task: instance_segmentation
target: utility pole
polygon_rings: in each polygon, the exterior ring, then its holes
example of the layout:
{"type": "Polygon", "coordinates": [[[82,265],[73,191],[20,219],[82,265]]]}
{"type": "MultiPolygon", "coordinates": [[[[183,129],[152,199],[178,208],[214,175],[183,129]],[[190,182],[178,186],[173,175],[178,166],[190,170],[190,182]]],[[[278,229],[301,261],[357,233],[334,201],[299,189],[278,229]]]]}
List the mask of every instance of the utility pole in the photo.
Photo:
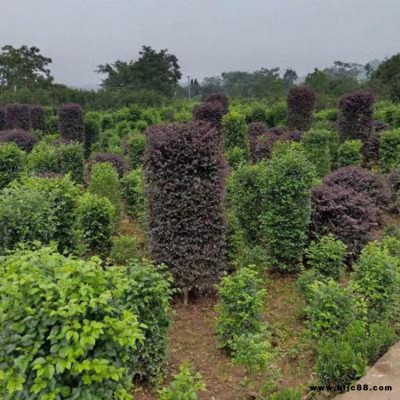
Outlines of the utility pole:
{"type": "Polygon", "coordinates": [[[191,76],[187,76],[188,80],[188,98],[190,101],[191,97],[191,85],[190,80],[191,76]]]}

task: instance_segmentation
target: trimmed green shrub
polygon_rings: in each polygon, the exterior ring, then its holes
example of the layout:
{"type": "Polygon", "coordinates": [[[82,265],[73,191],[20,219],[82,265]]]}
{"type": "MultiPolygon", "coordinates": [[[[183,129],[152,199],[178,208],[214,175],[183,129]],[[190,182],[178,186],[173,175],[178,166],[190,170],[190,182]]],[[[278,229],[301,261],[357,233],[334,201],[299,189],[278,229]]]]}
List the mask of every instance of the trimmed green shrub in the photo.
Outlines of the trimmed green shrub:
{"type": "Polygon", "coordinates": [[[364,349],[366,356],[369,365],[373,365],[388,349],[391,346],[396,342],[398,338],[394,329],[386,320],[382,322],[376,323],[371,324],[369,328],[369,334],[366,339],[363,343],[364,349]]]}
{"type": "Polygon", "coordinates": [[[97,163],[92,166],[88,191],[91,193],[108,199],[114,208],[114,222],[117,222],[121,217],[122,212],[120,184],[117,171],[111,163],[105,162],[107,163],[97,163]]]}
{"type": "Polygon", "coordinates": [[[268,251],[274,265],[283,271],[289,271],[296,270],[300,265],[307,236],[307,229],[310,221],[311,207],[311,191],[315,178],[315,169],[307,160],[297,144],[287,144],[279,152],[275,152],[268,166],[263,193],[265,208],[261,215],[263,233],[267,241],[268,251]]]}
{"type": "Polygon", "coordinates": [[[329,277],[337,281],[340,279],[344,270],[344,263],[346,256],[346,252],[347,246],[341,241],[336,239],[331,233],[327,235],[323,236],[317,241],[312,241],[306,252],[307,254],[307,259],[309,266],[319,274],[325,277],[329,277]]]}
{"type": "Polygon", "coordinates": [[[341,144],[338,150],[338,162],[337,160],[338,167],[353,166],[361,166],[363,161],[362,148],[362,140],[347,140],[341,144]]]}
{"type": "Polygon", "coordinates": [[[250,156],[250,150],[248,138],[247,133],[247,126],[245,116],[235,111],[231,111],[223,117],[222,124],[223,131],[224,137],[224,142],[225,150],[231,150],[236,147],[240,148],[243,152],[245,160],[248,160],[250,156]]]}
{"type": "Polygon", "coordinates": [[[318,176],[322,178],[331,171],[332,163],[332,158],[330,152],[331,132],[326,130],[312,129],[306,133],[303,137],[302,142],[307,159],[314,165],[318,176]]]}
{"type": "Polygon", "coordinates": [[[345,288],[341,288],[335,280],[330,280],[326,282],[316,281],[307,288],[312,297],[308,299],[308,303],[305,309],[308,321],[308,326],[312,337],[318,339],[324,336],[331,336],[341,332],[348,326],[348,324],[358,316],[358,311],[356,303],[351,294],[350,289],[345,288]]]}
{"type": "Polygon", "coordinates": [[[28,157],[28,167],[30,171],[37,174],[46,173],[59,173],[60,171],[59,161],[57,152],[57,148],[45,142],[39,142],[34,148],[28,157]]]}
{"type": "Polygon", "coordinates": [[[120,236],[112,238],[112,246],[110,256],[110,260],[112,264],[119,265],[126,265],[129,261],[129,260],[133,259],[137,257],[136,240],[131,236],[123,235],[125,236],[120,236]]]}
{"type": "Polygon", "coordinates": [[[351,283],[353,287],[353,291],[365,300],[368,308],[368,316],[371,321],[381,320],[390,315],[393,309],[394,298],[397,282],[397,276],[399,265],[397,259],[391,256],[386,247],[382,247],[378,242],[370,242],[362,251],[358,261],[355,265],[351,283]]]}
{"type": "Polygon", "coordinates": [[[136,219],[140,223],[144,226],[146,217],[145,212],[145,199],[144,190],[143,173],[142,169],[136,169],[126,174],[121,180],[121,186],[122,196],[126,203],[126,210],[129,216],[136,219]]]}
{"type": "Polygon", "coordinates": [[[101,126],[101,114],[96,112],[89,112],[85,114],[84,119],[85,136],[84,139],[84,150],[85,158],[88,158],[91,152],[92,145],[98,140],[100,134],[101,126]]]}
{"type": "Polygon", "coordinates": [[[264,208],[264,201],[262,191],[262,185],[264,184],[266,171],[266,165],[262,163],[251,165],[242,165],[228,177],[228,201],[229,207],[233,212],[238,220],[240,229],[244,232],[247,243],[260,243],[262,236],[260,219],[260,215],[264,208]]]}
{"type": "Polygon", "coordinates": [[[79,201],[77,209],[77,221],[79,229],[79,236],[84,245],[90,253],[95,254],[107,255],[111,249],[111,238],[113,230],[112,224],[114,216],[114,207],[107,198],[98,196],[87,192],[79,201]]]}
{"type": "Polygon", "coordinates": [[[229,165],[232,169],[236,169],[240,167],[242,165],[246,164],[248,160],[248,155],[246,150],[239,147],[235,147],[226,151],[225,152],[225,157],[229,165]]]}
{"type": "Polygon", "coordinates": [[[82,144],[78,143],[70,143],[68,144],[62,144],[57,148],[59,161],[59,171],[64,174],[70,173],[73,180],[77,183],[83,183],[84,165],[84,150],[82,144]]]}
{"type": "Polygon", "coordinates": [[[13,143],[8,143],[6,144],[0,145],[0,190],[7,186],[10,182],[19,177],[24,168],[25,162],[25,155],[23,151],[19,149],[17,145],[13,143]]]}
{"type": "Polygon", "coordinates": [[[229,351],[233,350],[234,343],[237,338],[243,335],[259,334],[264,332],[264,325],[262,319],[262,314],[267,291],[263,287],[263,282],[256,271],[250,267],[242,267],[232,275],[223,277],[218,287],[219,297],[219,302],[216,308],[218,316],[217,319],[216,332],[219,342],[221,348],[225,348],[229,351]]]}
{"type": "Polygon", "coordinates": [[[125,269],[121,270],[121,276],[114,267],[114,278],[117,282],[125,280],[126,284],[123,299],[125,305],[138,317],[144,337],[144,341],[139,343],[135,352],[129,359],[129,367],[135,377],[142,379],[153,380],[159,377],[165,366],[168,346],[168,331],[171,324],[171,320],[172,312],[170,303],[174,292],[172,288],[172,278],[170,274],[164,266],[155,266],[151,263],[144,260],[140,262],[136,260],[131,259],[125,269]]]}
{"type": "Polygon", "coordinates": [[[284,388],[275,393],[271,394],[271,396],[267,399],[270,400],[302,400],[303,398],[303,394],[301,389],[299,388],[294,388],[296,389],[290,388],[284,388]]]}
{"type": "Polygon", "coordinates": [[[137,317],[121,299],[125,283],[112,278],[112,273],[102,269],[99,260],[85,261],[62,256],[50,248],[31,251],[21,250],[7,257],[0,257],[0,327],[2,334],[0,338],[0,362],[2,369],[0,376],[0,397],[12,399],[23,398],[57,399],[66,398],[107,400],[113,398],[123,400],[130,399],[131,376],[127,364],[143,337],[137,317]]]}
{"type": "Polygon", "coordinates": [[[131,168],[136,168],[142,166],[143,162],[146,144],[146,140],[144,134],[137,132],[135,132],[127,136],[125,144],[125,152],[130,164],[131,168]]]}
{"type": "Polygon", "coordinates": [[[159,399],[162,400],[199,400],[198,393],[200,391],[206,391],[206,387],[203,381],[201,376],[198,372],[194,374],[191,370],[189,366],[185,365],[181,365],[179,374],[174,375],[174,379],[169,386],[164,388],[159,391],[160,396],[159,399]]]}
{"type": "Polygon", "coordinates": [[[323,281],[324,277],[320,275],[317,271],[313,269],[309,269],[302,272],[298,277],[296,283],[297,288],[300,293],[305,297],[306,301],[309,301],[312,297],[312,292],[311,285],[317,281],[323,281]]]}
{"type": "Polygon", "coordinates": [[[383,173],[391,172],[400,165],[400,129],[396,129],[394,130],[386,131],[382,133],[380,140],[379,155],[379,162],[380,168],[383,173]]]}

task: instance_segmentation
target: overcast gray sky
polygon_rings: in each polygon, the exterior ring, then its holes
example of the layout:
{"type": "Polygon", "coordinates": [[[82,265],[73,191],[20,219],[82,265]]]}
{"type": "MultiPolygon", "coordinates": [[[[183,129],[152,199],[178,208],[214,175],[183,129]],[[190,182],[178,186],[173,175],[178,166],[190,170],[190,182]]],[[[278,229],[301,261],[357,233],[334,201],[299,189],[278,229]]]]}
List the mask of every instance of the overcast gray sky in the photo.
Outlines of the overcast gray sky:
{"type": "Polygon", "coordinates": [[[400,51],[400,0],[0,0],[2,4],[0,16],[0,45],[11,44],[18,47],[23,44],[39,46],[43,54],[53,59],[52,70],[57,82],[73,85],[85,85],[99,82],[99,77],[94,71],[99,63],[135,59],[143,43],[157,49],[166,48],[178,57],[183,74],[201,78],[230,70],[254,70],[263,67],[294,67],[301,76],[317,67],[329,66],[334,60],[366,62],[375,58],[381,59],[400,51]]]}

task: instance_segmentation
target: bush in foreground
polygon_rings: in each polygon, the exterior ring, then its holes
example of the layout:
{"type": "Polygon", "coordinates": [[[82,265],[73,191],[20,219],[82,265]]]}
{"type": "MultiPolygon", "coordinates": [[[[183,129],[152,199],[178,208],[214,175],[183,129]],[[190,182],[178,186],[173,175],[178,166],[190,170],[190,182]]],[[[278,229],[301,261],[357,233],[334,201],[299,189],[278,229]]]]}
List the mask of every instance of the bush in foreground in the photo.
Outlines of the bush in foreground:
{"type": "Polygon", "coordinates": [[[0,145],[0,190],[2,189],[19,176],[23,170],[25,162],[25,156],[22,150],[21,150],[13,143],[8,143],[6,144],[0,145]]]}

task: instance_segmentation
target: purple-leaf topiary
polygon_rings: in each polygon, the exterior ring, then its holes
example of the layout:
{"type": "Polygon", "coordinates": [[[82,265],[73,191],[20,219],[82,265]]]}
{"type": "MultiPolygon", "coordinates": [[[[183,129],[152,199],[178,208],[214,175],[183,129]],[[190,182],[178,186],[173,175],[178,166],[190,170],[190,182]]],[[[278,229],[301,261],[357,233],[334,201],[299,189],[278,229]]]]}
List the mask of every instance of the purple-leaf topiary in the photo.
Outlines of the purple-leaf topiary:
{"type": "Polygon", "coordinates": [[[0,131],[5,130],[6,128],[6,116],[5,109],[4,107],[0,107],[0,131]]]}
{"type": "Polygon", "coordinates": [[[69,140],[83,142],[85,133],[83,113],[81,106],[78,104],[69,103],[71,104],[65,104],[61,106],[58,111],[59,120],[58,124],[60,132],[62,137],[69,140]]]}
{"type": "Polygon", "coordinates": [[[382,209],[388,207],[391,197],[390,189],[382,176],[362,168],[354,166],[347,166],[336,170],[326,176],[323,182],[327,185],[339,185],[343,187],[353,189],[358,193],[364,196],[368,196],[375,204],[378,207],[382,209]]]}
{"type": "Polygon", "coordinates": [[[372,131],[373,121],[372,117],[373,115],[373,109],[374,97],[372,93],[365,91],[360,91],[346,94],[340,99],[339,106],[340,110],[339,125],[339,129],[342,140],[358,139],[364,141],[368,139],[372,131]]]}
{"type": "Polygon", "coordinates": [[[121,156],[117,154],[102,152],[104,153],[99,153],[95,154],[95,155],[89,163],[89,169],[90,171],[92,165],[98,163],[105,163],[107,162],[113,165],[116,170],[117,170],[119,177],[121,177],[127,173],[131,169],[129,163],[121,156]]]}
{"type": "Polygon", "coordinates": [[[205,98],[204,103],[218,103],[222,105],[223,109],[223,113],[224,115],[228,113],[229,109],[229,98],[225,95],[221,93],[215,93],[209,95],[205,98]]]}
{"type": "Polygon", "coordinates": [[[14,129],[16,130],[2,131],[0,133],[0,143],[13,142],[21,149],[27,152],[31,152],[34,146],[38,141],[36,137],[29,132],[19,129],[14,129]]]}
{"type": "Polygon", "coordinates": [[[21,129],[27,131],[29,131],[31,127],[30,116],[30,106],[25,104],[10,104],[5,107],[6,125],[6,129],[21,129]]]}
{"type": "Polygon", "coordinates": [[[287,101],[288,105],[287,118],[287,122],[288,126],[291,130],[295,130],[306,131],[310,129],[312,124],[313,114],[316,99],[315,94],[312,89],[305,86],[298,86],[290,89],[288,94],[287,101]]]}
{"type": "Polygon", "coordinates": [[[147,147],[145,155],[145,179],[147,199],[147,216],[150,252],[156,263],[164,263],[171,268],[175,276],[177,286],[186,289],[196,288],[202,290],[212,289],[224,269],[225,259],[225,212],[224,207],[226,167],[223,157],[219,134],[215,128],[204,122],[192,122],[192,123],[149,127],[147,131],[147,147]]]}
{"type": "Polygon", "coordinates": [[[45,131],[46,127],[46,118],[44,110],[41,106],[37,105],[35,105],[30,107],[30,113],[31,125],[32,129],[37,130],[45,131]]]}
{"type": "MultiPolygon", "coordinates": [[[[207,102],[198,105],[194,107],[193,112],[193,121],[206,121],[219,130],[221,130],[222,119],[225,114],[224,110],[224,106],[219,102],[207,102]]],[[[222,136],[222,133],[219,134],[222,136]]]]}
{"type": "Polygon", "coordinates": [[[362,249],[367,243],[373,239],[373,234],[378,227],[379,215],[379,211],[370,197],[357,193],[354,189],[332,184],[333,185],[323,185],[314,189],[312,195],[312,209],[310,229],[313,238],[330,233],[347,245],[350,252],[350,257],[352,260],[356,259],[362,249]]]}

